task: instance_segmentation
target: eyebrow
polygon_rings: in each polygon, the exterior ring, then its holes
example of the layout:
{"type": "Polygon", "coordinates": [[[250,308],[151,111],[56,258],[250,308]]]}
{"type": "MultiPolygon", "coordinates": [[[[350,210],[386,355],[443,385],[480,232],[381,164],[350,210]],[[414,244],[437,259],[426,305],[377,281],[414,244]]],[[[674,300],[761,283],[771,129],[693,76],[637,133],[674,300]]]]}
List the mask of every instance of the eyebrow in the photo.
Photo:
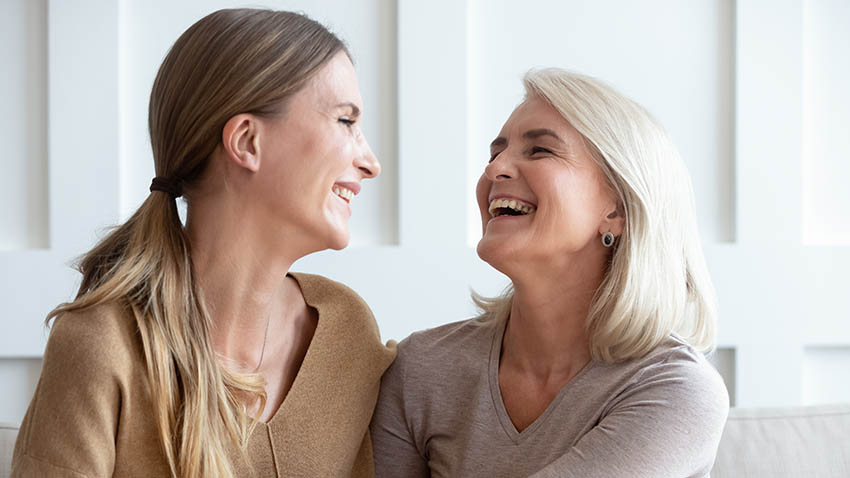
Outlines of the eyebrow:
{"type": "MultiPolygon", "coordinates": [[[[562,143],[564,142],[554,131],[544,128],[540,128],[527,131],[521,136],[525,139],[536,139],[543,136],[549,136],[562,143]]],[[[508,141],[505,137],[500,136],[493,140],[490,145],[490,149],[497,147],[506,146],[508,141]]]]}
{"type": "Polygon", "coordinates": [[[359,116],[360,114],[360,108],[355,104],[351,102],[344,102],[337,105],[336,104],[336,108],[349,107],[352,109],[352,115],[355,116],[359,116]]]}

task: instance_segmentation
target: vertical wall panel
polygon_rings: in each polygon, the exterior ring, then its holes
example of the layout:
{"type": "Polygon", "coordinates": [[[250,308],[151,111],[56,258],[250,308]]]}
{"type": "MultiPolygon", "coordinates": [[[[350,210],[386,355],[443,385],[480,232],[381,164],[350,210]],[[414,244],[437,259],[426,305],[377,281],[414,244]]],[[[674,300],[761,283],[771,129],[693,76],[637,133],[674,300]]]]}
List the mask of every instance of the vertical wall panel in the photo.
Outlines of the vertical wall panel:
{"type": "Polygon", "coordinates": [[[0,63],[0,141],[4,148],[0,158],[0,251],[48,248],[47,182],[46,178],[47,160],[47,86],[47,9],[45,0],[8,0],[0,4],[0,63]]]}
{"type": "Polygon", "coordinates": [[[850,81],[850,56],[847,51],[850,40],[850,2],[843,0],[812,0],[804,2],[803,121],[803,241],[808,244],[835,244],[850,245],[850,188],[846,185],[850,174],[850,135],[847,128],[850,123],[850,95],[846,94],[850,81]]]}
{"type": "Polygon", "coordinates": [[[49,2],[48,19],[49,23],[48,146],[50,152],[48,173],[51,243],[51,250],[64,253],[67,261],[88,250],[118,218],[119,203],[118,76],[118,6],[114,0],[91,0],[70,2],[58,1],[49,2]]]}
{"type": "Polygon", "coordinates": [[[430,248],[463,245],[466,230],[463,206],[468,198],[465,193],[467,138],[466,95],[467,53],[466,42],[467,12],[466,1],[441,0],[432,2],[402,1],[399,6],[399,139],[400,163],[399,167],[400,241],[402,245],[430,248]]]}
{"type": "Polygon", "coordinates": [[[737,238],[739,242],[759,244],[766,241],[798,244],[801,238],[802,210],[801,204],[800,159],[802,135],[802,0],[743,0],[736,3],[736,126],[737,238]]]}

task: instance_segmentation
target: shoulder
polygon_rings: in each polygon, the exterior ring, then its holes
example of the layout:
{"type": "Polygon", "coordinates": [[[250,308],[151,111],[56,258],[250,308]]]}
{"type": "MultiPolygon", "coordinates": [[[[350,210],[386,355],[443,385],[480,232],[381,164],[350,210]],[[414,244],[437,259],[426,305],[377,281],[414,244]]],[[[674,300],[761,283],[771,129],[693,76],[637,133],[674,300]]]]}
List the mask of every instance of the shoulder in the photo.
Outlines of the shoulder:
{"type": "Polygon", "coordinates": [[[108,303],[77,311],[60,314],[53,322],[44,356],[45,366],[49,363],[70,367],[81,372],[110,368],[118,372],[130,372],[132,365],[141,354],[141,345],[137,336],[135,320],[131,313],[116,303],[108,303]]]}
{"type": "Polygon", "coordinates": [[[354,308],[355,311],[371,316],[371,311],[365,301],[352,289],[344,284],[320,275],[304,273],[290,273],[300,286],[306,302],[313,307],[322,306],[331,309],[354,308]]]}
{"type": "Polygon", "coordinates": [[[690,389],[707,392],[728,397],[727,392],[723,379],[702,353],[696,350],[681,338],[672,334],[668,339],[652,352],[647,359],[643,370],[645,377],[664,375],[680,378],[682,383],[687,383],[690,389]]]}
{"type": "Polygon", "coordinates": [[[493,322],[481,321],[477,319],[469,319],[450,323],[413,333],[399,344],[399,353],[419,359],[424,359],[428,357],[433,357],[437,354],[463,349],[467,350],[471,347],[475,349],[485,348],[489,351],[491,340],[497,324],[493,322]]]}
{"type": "Polygon", "coordinates": [[[395,357],[395,342],[390,342],[386,346],[382,343],[378,326],[370,307],[354,290],[344,284],[319,275],[303,273],[290,273],[299,286],[306,303],[319,311],[319,320],[333,325],[328,329],[333,332],[331,338],[335,346],[350,347],[359,354],[365,353],[373,359],[382,372],[395,357]]]}
{"type": "Polygon", "coordinates": [[[422,386],[429,387],[428,383],[435,380],[449,383],[455,380],[466,381],[476,374],[486,372],[493,336],[498,325],[494,322],[482,322],[476,319],[467,319],[412,333],[398,344],[398,355],[393,365],[394,373],[405,378],[410,386],[422,386]]]}
{"type": "Polygon", "coordinates": [[[729,410],[729,399],[727,390],[722,378],[702,353],[698,352],[677,335],[673,335],[642,359],[633,360],[631,377],[625,395],[651,396],[675,408],[697,413],[706,420],[724,423],[729,410]]]}
{"type": "Polygon", "coordinates": [[[105,476],[112,473],[115,457],[115,440],[122,412],[132,408],[129,395],[140,392],[138,377],[143,374],[144,360],[141,356],[141,344],[136,340],[134,317],[117,304],[105,304],[77,311],[62,313],[54,320],[44,357],[40,378],[28,410],[21,425],[14,466],[21,476],[105,476]]]}

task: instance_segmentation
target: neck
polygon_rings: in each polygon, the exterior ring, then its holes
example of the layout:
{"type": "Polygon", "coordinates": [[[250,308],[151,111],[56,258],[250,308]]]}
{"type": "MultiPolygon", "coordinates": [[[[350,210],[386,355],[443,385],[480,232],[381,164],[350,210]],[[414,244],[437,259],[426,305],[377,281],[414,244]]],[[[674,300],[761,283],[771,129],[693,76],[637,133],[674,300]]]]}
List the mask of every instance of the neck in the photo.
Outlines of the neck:
{"type": "Polygon", "coordinates": [[[553,376],[574,376],[590,359],[590,353],[586,322],[592,299],[604,277],[604,263],[556,265],[536,264],[532,267],[524,267],[526,273],[512,274],[514,294],[509,320],[503,341],[502,364],[544,379],[553,376]]]}
{"type": "Polygon", "coordinates": [[[215,352],[245,371],[253,371],[261,360],[270,321],[286,320],[288,311],[297,310],[296,304],[303,300],[296,285],[287,286],[287,282],[295,282],[285,277],[299,254],[281,254],[280,248],[271,251],[251,236],[250,218],[243,212],[230,211],[225,204],[212,204],[206,200],[201,208],[193,208],[187,222],[187,231],[191,247],[191,257],[200,294],[211,320],[211,338],[215,352]]]}

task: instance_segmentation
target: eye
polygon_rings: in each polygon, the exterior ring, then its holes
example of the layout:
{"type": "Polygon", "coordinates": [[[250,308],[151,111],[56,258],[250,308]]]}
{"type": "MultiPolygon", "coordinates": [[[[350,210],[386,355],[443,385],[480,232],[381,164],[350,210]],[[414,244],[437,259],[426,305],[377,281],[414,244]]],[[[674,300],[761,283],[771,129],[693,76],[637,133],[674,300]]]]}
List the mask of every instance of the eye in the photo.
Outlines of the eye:
{"type": "Polygon", "coordinates": [[[350,128],[356,123],[356,120],[354,120],[346,116],[342,117],[341,116],[338,120],[339,123],[341,123],[347,127],[350,128]]]}
{"type": "Polygon", "coordinates": [[[495,151],[497,152],[492,152],[488,161],[488,163],[489,163],[493,162],[496,158],[501,152],[502,151],[495,151]]]}
{"type": "Polygon", "coordinates": [[[533,146],[530,151],[530,155],[534,155],[539,153],[546,154],[554,154],[549,150],[545,148],[537,146],[533,146]]]}

